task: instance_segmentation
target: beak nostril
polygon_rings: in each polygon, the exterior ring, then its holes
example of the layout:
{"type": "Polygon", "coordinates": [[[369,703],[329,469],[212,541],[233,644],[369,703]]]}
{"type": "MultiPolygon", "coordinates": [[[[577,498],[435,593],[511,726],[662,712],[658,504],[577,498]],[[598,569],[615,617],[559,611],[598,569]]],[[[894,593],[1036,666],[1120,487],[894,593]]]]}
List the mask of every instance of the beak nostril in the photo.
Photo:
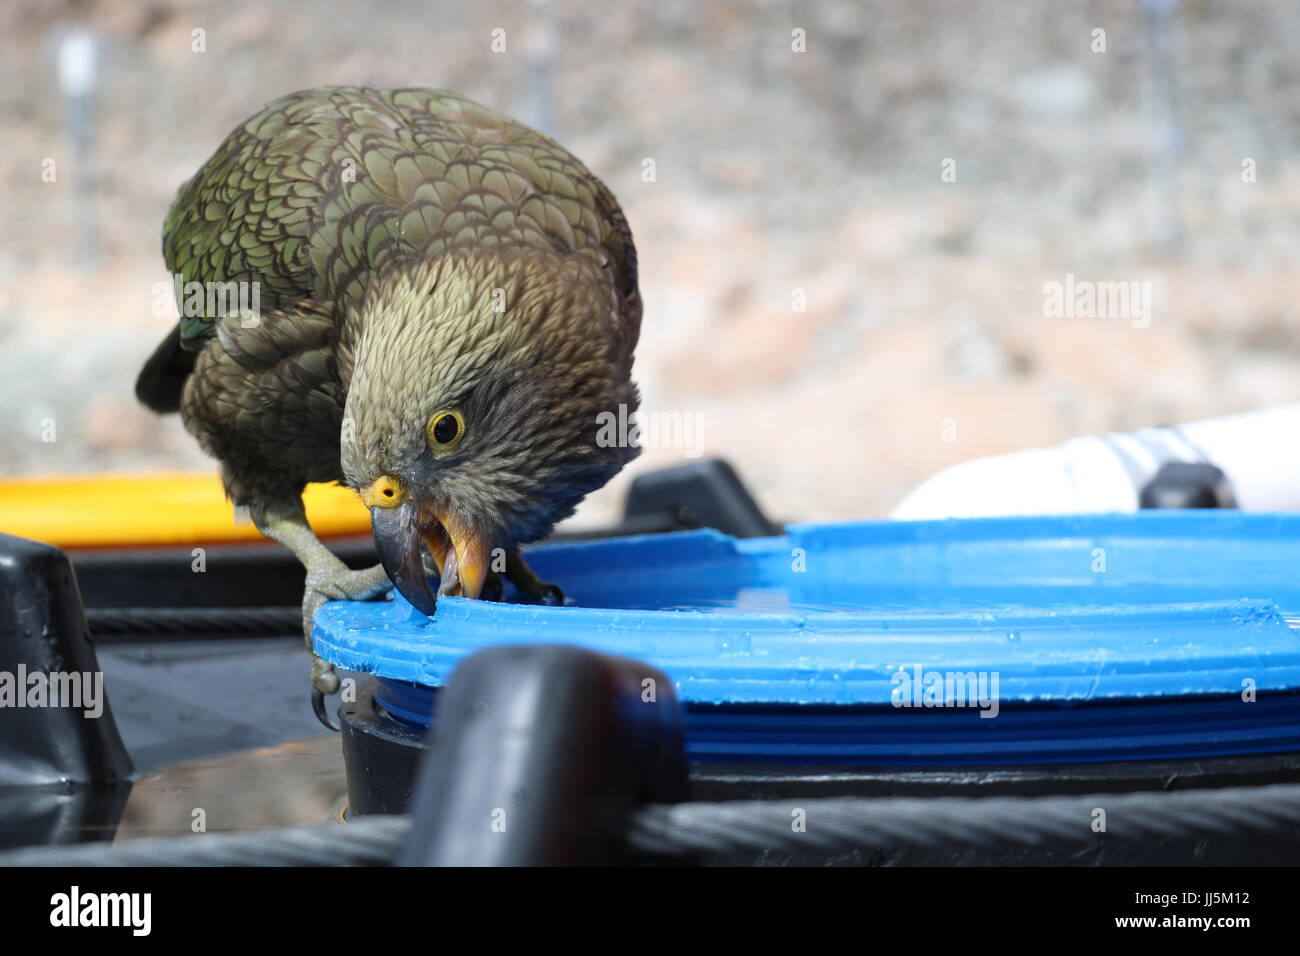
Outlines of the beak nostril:
{"type": "Polygon", "coordinates": [[[401,504],[406,496],[401,482],[395,478],[387,475],[380,475],[368,485],[360,490],[362,500],[367,507],[376,507],[391,508],[401,504]]]}

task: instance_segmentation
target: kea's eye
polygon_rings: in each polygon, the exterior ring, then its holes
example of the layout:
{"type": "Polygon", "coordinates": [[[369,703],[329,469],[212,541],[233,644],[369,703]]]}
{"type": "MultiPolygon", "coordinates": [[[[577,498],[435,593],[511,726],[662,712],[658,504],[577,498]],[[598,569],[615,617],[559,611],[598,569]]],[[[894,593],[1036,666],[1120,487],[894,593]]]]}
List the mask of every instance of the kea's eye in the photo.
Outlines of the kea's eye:
{"type": "Polygon", "coordinates": [[[440,455],[449,453],[458,445],[463,436],[465,429],[463,416],[456,410],[443,410],[434,413],[430,418],[427,429],[430,446],[434,453],[440,455]]]}

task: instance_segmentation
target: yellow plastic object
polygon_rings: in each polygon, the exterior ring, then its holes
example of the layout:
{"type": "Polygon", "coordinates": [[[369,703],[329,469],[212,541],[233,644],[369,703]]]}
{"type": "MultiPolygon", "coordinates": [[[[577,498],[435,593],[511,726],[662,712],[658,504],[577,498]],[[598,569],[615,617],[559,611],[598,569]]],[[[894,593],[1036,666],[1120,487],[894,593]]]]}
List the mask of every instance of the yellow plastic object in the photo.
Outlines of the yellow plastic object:
{"type": "MultiPolygon", "coordinates": [[[[233,505],[226,499],[219,477],[205,473],[161,473],[153,474],[103,474],[68,476],[34,476],[0,479],[0,532],[30,538],[63,547],[130,547],[265,540],[249,520],[235,521],[233,505]]],[[[369,513],[353,490],[337,485],[314,484],[307,487],[304,497],[309,522],[319,537],[369,534],[369,513]]]]}

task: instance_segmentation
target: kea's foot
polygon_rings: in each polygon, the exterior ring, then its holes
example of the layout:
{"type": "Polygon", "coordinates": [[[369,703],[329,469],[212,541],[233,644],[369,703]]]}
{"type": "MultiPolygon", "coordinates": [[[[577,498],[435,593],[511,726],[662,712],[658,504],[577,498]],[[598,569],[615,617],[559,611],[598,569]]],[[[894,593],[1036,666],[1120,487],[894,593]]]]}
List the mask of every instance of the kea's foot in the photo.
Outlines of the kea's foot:
{"type": "Polygon", "coordinates": [[[320,721],[332,730],[339,730],[327,717],[324,697],[339,690],[340,682],[333,666],[316,655],[312,649],[312,631],[315,613],[326,601],[338,599],[363,600],[373,598],[390,589],[392,585],[382,567],[378,566],[363,570],[351,570],[315,537],[308,524],[300,502],[278,516],[254,515],[255,523],[261,533],[290,549],[307,569],[305,592],[302,605],[304,638],[311,657],[312,709],[320,721]]]}
{"type": "Polygon", "coordinates": [[[511,548],[506,550],[506,564],[505,575],[527,599],[533,602],[551,606],[563,606],[566,600],[563,591],[556,585],[541,580],[525,562],[519,549],[511,548]]]}
{"type": "Polygon", "coordinates": [[[308,569],[302,608],[304,637],[311,655],[312,707],[318,719],[332,730],[338,730],[327,715],[325,697],[338,691],[340,682],[333,665],[314,654],[312,637],[315,613],[325,603],[332,600],[369,600],[391,589],[392,584],[381,565],[362,570],[351,570],[331,554],[332,564],[317,558],[308,569]]]}

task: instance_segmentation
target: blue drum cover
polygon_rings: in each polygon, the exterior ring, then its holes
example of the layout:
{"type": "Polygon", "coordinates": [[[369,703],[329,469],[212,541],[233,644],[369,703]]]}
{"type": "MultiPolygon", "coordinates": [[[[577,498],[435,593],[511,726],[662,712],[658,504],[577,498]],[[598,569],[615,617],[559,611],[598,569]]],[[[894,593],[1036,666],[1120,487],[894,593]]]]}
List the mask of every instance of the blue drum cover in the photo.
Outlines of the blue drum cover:
{"type": "Polygon", "coordinates": [[[464,655],[492,643],[567,643],[645,660],[668,673],[687,708],[688,748],[696,759],[805,761],[870,765],[1066,762],[1300,750],[1300,639],[1288,620],[1300,614],[1300,517],[1208,510],[1084,516],[794,525],[781,537],[736,540],[709,530],[537,547],[527,554],[534,571],[564,588],[572,606],[554,607],[441,598],[435,618],[426,618],[403,600],[329,603],[316,614],[315,651],[341,667],[383,677],[378,700],[394,718],[417,725],[426,723],[433,695],[464,655]]]}

